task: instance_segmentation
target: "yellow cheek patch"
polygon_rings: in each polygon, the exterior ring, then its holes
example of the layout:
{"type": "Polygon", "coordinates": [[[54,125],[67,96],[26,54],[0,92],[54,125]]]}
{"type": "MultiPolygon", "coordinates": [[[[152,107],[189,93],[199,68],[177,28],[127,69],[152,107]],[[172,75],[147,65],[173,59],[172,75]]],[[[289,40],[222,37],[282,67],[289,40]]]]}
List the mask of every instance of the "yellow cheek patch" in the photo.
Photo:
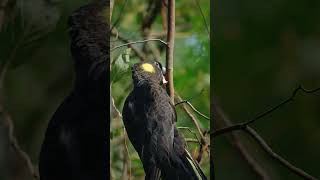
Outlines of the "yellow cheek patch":
{"type": "Polygon", "coordinates": [[[144,71],[152,73],[156,72],[155,71],[154,67],[150,64],[149,63],[145,63],[141,65],[141,66],[143,70],[144,71]]]}

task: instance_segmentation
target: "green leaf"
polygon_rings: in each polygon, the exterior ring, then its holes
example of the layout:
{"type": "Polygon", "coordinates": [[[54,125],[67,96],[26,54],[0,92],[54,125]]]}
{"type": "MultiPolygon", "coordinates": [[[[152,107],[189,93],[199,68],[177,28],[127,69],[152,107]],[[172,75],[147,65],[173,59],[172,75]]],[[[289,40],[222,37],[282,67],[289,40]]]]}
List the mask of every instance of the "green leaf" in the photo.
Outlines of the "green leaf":
{"type": "Polygon", "coordinates": [[[123,53],[118,56],[116,60],[112,62],[112,66],[110,76],[110,80],[112,83],[117,82],[124,76],[128,74],[129,72],[130,55],[131,49],[126,49],[123,53]]]}

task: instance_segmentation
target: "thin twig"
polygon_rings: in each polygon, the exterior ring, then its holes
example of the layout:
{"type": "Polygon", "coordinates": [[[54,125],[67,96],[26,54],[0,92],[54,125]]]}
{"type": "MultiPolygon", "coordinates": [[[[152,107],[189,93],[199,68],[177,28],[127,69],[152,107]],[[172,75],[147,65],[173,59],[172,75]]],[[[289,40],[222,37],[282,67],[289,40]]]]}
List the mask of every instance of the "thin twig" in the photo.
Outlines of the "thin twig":
{"type": "Polygon", "coordinates": [[[210,118],[199,111],[187,100],[183,100],[183,101],[176,103],[175,106],[180,105],[178,104],[187,103],[185,104],[189,105],[189,107],[193,109],[197,114],[208,120],[210,120],[210,118]]]}
{"type": "Polygon", "coordinates": [[[199,0],[195,0],[197,6],[200,12],[203,19],[203,20],[205,27],[206,30],[208,34],[208,35],[210,39],[210,32],[209,27],[203,12],[199,2],[199,0]]]}
{"type": "MultiPolygon", "coordinates": [[[[194,116],[186,106],[187,105],[183,104],[182,107],[185,112],[189,118],[190,118],[194,125],[195,125],[200,137],[201,142],[199,150],[199,154],[197,158],[195,159],[199,162],[200,162],[203,154],[203,151],[207,149],[208,145],[205,138],[205,134],[202,130],[199,123],[198,124],[198,119],[194,116]]],[[[181,98],[180,96],[176,94],[176,97],[179,102],[183,100],[181,98]]]]}
{"type": "Polygon", "coordinates": [[[185,140],[186,142],[195,143],[199,144],[199,140],[197,139],[189,138],[185,138],[185,140]]]}
{"type": "Polygon", "coordinates": [[[227,127],[217,130],[212,133],[213,137],[233,131],[244,129],[246,126],[251,124],[262,118],[278,109],[284,105],[294,100],[294,99],[296,95],[299,91],[300,90],[305,93],[310,94],[314,93],[320,90],[320,88],[318,88],[311,90],[307,90],[305,89],[301,86],[299,86],[299,87],[295,89],[290,97],[283,101],[279,104],[260,114],[251,120],[241,123],[227,127]]]}
{"type": "MultiPolygon", "coordinates": [[[[143,61],[147,60],[146,55],[143,53],[137,48],[131,44],[128,44],[128,47],[132,49],[135,54],[143,61]]],[[[112,31],[112,35],[113,35],[118,39],[124,42],[125,43],[130,43],[130,41],[117,32],[117,33],[114,31],[112,31]]]]}
{"type": "Polygon", "coordinates": [[[179,129],[183,129],[189,131],[192,135],[193,133],[193,135],[196,139],[199,145],[201,145],[201,142],[198,137],[197,134],[188,127],[176,127],[179,129]]]}
{"type": "Polygon", "coordinates": [[[248,126],[245,126],[244,131],[252,137],[262,148],[269,156],[291,171],[292,172],[301,177],[305,179],[312,180],[316,180],[318,179],[310,175],[304,171],[296,167],[286,160],[279,155],[274,152],[270,147],[258,133],[252,128],[248,126]]]}
{"type": "Polygon", "coordinates": [[[265,152],[275,160],[295,174],[305,179],[312,180],[316,180],[316,178],[310,175],[304,171],[296,167],[286,160],[274,152],[257,132],[249,126],[249,124],[254,122],[259,119],[269,114],[289,102],[294,100],[294,98],[298,92],[300,90],[305,93],[314,93],[320,90],[320,88],[317,88],[312,90],[308,90],[304,89],[301,85],[299,87],[295,89],[290,97],[279,104],[268,110],[262,113],[255,118],[247,122],[236,125],[221,129],[213,133],[212,135],[216,135],[223,134],[228,132],[232,132],[231,133],[235,130],[242,130],[249,134],[262,148],[265,152]]]}
{"type": "Polygon", "coordinates": [[[148,42],[153,41],[161,42],[162,44],[167,45],[167,43],[160,39],[145,39],[147,40],[142,40],[138,41],[130,42],[117,46],[116,46],[110,50],[113,51],[116,49],[127,46],[135,44],[148,42]]]}
{"type": "MultiPolygon", "coordinates": [[[[203,134],[202,127],[201,129],[199,122],[198,124],[198,119],[193,115],[185,105],[184,103],[182,106],[182,107],[184,111],[185,111],[188,116],[192,121],[195,125],[198,132],[201,138],[201,141],[205,141],[205,138],[203,134]]],[[[181,97],[178,95],[176,95],[176,98],[180,101],[181,101],[181,97]]]]}
{"type": "Polygon", "coordinates": [[[122,118],[122,114],[121,113],[117,108],[115,104],[115,103],[114,99],[111,95],[110,93],[110,97],[111,103],[110,101],[111,105],[111,112],[114,117],[119,119],[120,121],[122,118]]]}
{"type": "Polygon", "coordinates": [[[167,37],[167,42],[166,61],[166,71],[167,69],[166,77],[168,82],[167,87],[167,91],[171,99],[172,103],[174,103],[174,90],[173,73],[174,49],[175,29],[175,0],[168,0],[168,9],[167,22],[168,26],[167,37]]]}

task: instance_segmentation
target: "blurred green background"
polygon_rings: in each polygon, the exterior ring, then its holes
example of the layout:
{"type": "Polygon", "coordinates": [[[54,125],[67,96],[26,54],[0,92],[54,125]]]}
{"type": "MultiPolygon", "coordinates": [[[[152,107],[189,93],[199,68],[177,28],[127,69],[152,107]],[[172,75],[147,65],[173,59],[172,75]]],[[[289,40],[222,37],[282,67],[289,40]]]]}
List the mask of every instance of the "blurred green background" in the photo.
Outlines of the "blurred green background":
{"type": "MultiPolygon", "coordinates": [[[[210,107],[210,75],[209,36],[206,29],[206,25],[195,0],[188,1],[176,0],[176,28],[174,60],[174,81],[175,91],[184,99],[191,99],[191,103],[204,114],[209,115],[210,107]]],[[[166,41],[166,31],[163,31],[161,11],[159,10],[150,28],[144,28],[142,25],[150,15],[155,4],[162,1],[147,1],[131,0],[129,1],[121,0],[115,2],[112,17],[112,23],[119,22],[114,28],[119,37],[115,36],[111,37],[111,48],[124,43],[120,39],[125,38],[131,42],[134,41],[154,38],[158,38],[166,41]]],[[[140,61],[131,48],[128,53],[127,47],[111,51],[112,62],[111,75],[111,93],[118,111],[122,111],[124,101],[132,88],[131,72],[128,68],[130,64],[140,61]]],[[[124,131],[122,121],[115,116],[112,120],[110,132],[112,136],[110,141],[111,145],[110,151],[112,176],[116,179],[123,177],[124,163],[127,154],[124,143],[121,141],[124,136],[124,131]]],[[[150,42],[133,46],[138,49],[147,56],[147,59],[158,59],[165,67],[165,48],[160,42],[150,42]]],[[[142,166],[137,154],[127,139],[130,162],[127,166],[131,166],[131,179],[144,179],[144,174],[142,166]]],[[[177,107],[178,115],[178,127],[189,127],[192,131],[196,132],[194,125],[186,114],[182,111],[180,107],[177,107]]],[[[200,0],[199,3],[208,24],[210,21],[210,2],[205,0],[200,0]]],[[[207,153],[205,152],[202,158],[201,165],[205,173],[209,178],[209,158],[207,153]]],[[[197,115],[196,115],[203,130],[208,130],[210,125],[209,121],[197,115]]],[[[199,149],[199,145],[195,143],[188,143],[189,150],[196,155],[199,149]]],[[[193,135],[185,130],[180,130],[185,137],[195,139],[193,135]]]]}
{"type": "MultiPolygon", "coordinates": [[[[306,89],[312,89],[320,87],[320,1],[276,0],[267,1],[257,0],[246,0],[242,1],[232,0],[216,0],[213,5],[214,15],[213,20],[214,24],[213,37],[214,49],[213,53],[214,65],[212,70],[214,85],[214,97],[220,107],[234,123],[246,121],[276,104],[289,97],[295,88],[302,84],[306,89]]],[[[299,93],[295,100],[257,122],[252,125],[275,151],[293,164],[320,179],[320,168],[319,164],[320,158],[320,92],[311,95],[299,93]]],[[[246,163],[225,137],[220,136],[214,139],[214,157],[216,178],[220,180],[241,179],[258,179],[246,163]]],[[[239,133],[251,155],[266,171],[273,180],[290,180],[301,179],[271,159],[249,137],[239,133]]]]}

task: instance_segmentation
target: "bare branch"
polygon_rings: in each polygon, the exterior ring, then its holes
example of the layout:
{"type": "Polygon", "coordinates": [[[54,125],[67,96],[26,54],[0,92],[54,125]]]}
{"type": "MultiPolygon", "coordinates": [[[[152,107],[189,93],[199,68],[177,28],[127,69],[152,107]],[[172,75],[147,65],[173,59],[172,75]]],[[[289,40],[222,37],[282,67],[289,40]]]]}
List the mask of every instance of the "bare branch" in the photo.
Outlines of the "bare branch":
{"type": "Polygon", "coordinates": [[[269,156],[291,171],[292,172],[301,177],[305,179],[312,180],[316,180],[318,179],[310,175],[304,171],[296,167],[286,160],[279,155],[274,152],[263,139],[254,129],[248,126],[245,126],[244,131],[250,135],[262,148],[269,156]]]}
{"type": "Polygon", "coordinates": [[[299,86],[299,87],[295,89],[290,97],[283,101],[279,104],[264,112],[260,114],[251,120],[231,126],[227,127],[217,130],[212,133],[213,137],[223,134],[233,131],[244,129],[247,126],[268,115],[281,107],[286,104],[294,100],[294,99],[296,95],[299,91],[300,90],[305,93],[310,94],[317,92],[320,90],[320,88],[318,88],[311,90],[307,90],[305,89],[301,86],[299,86]]]}
{"type": "Polygon", "coordinates": [[[186,142],[195,143],[199,144],[199,140],[198,139],[186,138],[185,139],[186,142]]]}
{"type": "Polygon", "coordinates": [[[193,133],[193,135],[197,141],[200,146],[201,144],[201,142],[198,137],[197,134],[188,127],[176,127],[179,129],[183,129],[189,131],[192,135],[193,133]]]}
{"type": "Polygon", "coordinates": [[[204,14],[200,5],[199,0],[195,0],[197,6],[200,12],[203,19],[204,25],[207,32],[209,39],[210,37],[210,33],[209,26],[205,18],[204,14]]]}
{"type": "MultiPolygon", "coordinates": [[[[144,61],[147,60],[147,59],[144,53],[143,53],[137,48],[131,44],[129,44],[128,47],[132,49],[135,54],[140,58],[140,60],[144,61]]],[[[125,43],[130,43],[130,41],[117,32],[113,31],[112,30],[112,35],[116,37],[118,39],[124,42],[125,43]]]]}
{"type": "Polygon", "coordinates": [[[167,42],[166,61],[166,67],[167,71],[166,76],[168,82],[167,87],[167,91],[171,99],[172,103],[174,103],[174,91],[173,72],[173,67],[174,49],[174,45],[175,25],[175,0],[168,0],[168,9],[167,22],[168,26],[167,37],[167,42]]]}
{"type": "Polygon", "coordinates": [[[290,97],[279,104],[268,110],[262,113],[255,118],[249,121],[239,124],[225,128],[223,128],[213,133],[212,135],[215,136],[229,132],[231,132],[231,133],[236,130],[242,130],[244,131],[252,137],[262,148],[265,152],[275,160],[288,169],[293,173],[305,179],[312,180],[316,180],[316,178],[310,175],[304,171],[296,167],[286,160],[279,155],[274,152],[273,151],[256,131],[249,126],[249,124],[254,122],[259,119],[271,113],[289,102],[294,100],[295,97],[299,90],[300,90],[305,93],[309,93],[311,94],[316,92],[320,90],[320,88],[317,88],[312,90],[308,90],[304,89],[301,85],[299,87],[295,89],[290,97]]]}
{"type": "Polygon", "coordinates": [[[187,100],[183,100],[183,101],[176,103],[175,106],[179,105],[180,104],[185,103],[199,115],[208,120],[210,120],[210,118],[199,111],[187,100]]]}
{"type": "MultiPolygon", "coordinates": [[[[204,135],[206,134],[202,131],[202,130],[199,123],[198,124],[198,119],[194,116],[186,106],[187,105],[183,104],[182,107],[185,112],[191,120],[196,127],[197,130],[200,136],[201,143],[200,145],[199,154],[196,160],[199,162],[200,162],[202,157],[203,151],[207,149],[208,147],[208,143],[207,143],[204,135]]],[[[178,101],[182,101],[181,97],[180,96],[176,94],[176,97],[178,101]]]]}
{"type": "Polygon", "coordinates": [[[165,45],[167,45],[167,43],[160,39],[145,39],[147,40],[142,40],[138,41],[130,42],[117,46],[116,46],[110,50],[113,51],[119,48],[135,44],[148,42],[152,41],[156,41],[160,42],[165,45]]]}
{"type": "MultiPolygon", "coordinates": [[[[198,119],[193,115],[185,105],[184,103],[182,106],[183,109],[190,118],[195,125],[198,132],[201,138],[201,141],[205,141],[205,138],[203,134],[202,127],[201,129],[199,122],[198,124],[198,119]]],[[[180,101],[182,101],[180,96],[176,94],[176,98],[180,101]]]]}
{"type": "Polygon", "coordinates": [[[122,115],[121,113],[117,108],[115,104],[114,99],[111,95],[110,93],[110,99],[111,103],[110,101],[111,106],[110,109],[111,115],[113,115],[113,117],[118,118],[120,120],[122,119],[122,115]]]}

